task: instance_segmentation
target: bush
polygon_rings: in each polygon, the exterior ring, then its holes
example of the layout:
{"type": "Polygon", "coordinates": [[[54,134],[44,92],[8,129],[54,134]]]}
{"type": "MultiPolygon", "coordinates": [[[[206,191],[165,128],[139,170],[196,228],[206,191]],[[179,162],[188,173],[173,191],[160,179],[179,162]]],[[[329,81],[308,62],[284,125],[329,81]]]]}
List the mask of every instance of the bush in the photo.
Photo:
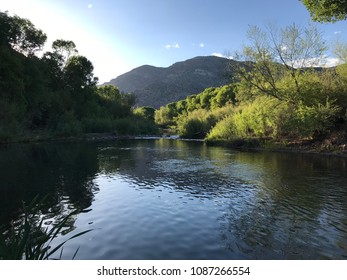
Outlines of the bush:
{"type": "Polygon", "coordinates": [[[257,98],[251,103],[247,103],[243,105],[239,106],[238,110],[236,110],[232,117],[233,123],[233,129],[234,137],[242,138],[253,137],[277,137],[280,130],[280,127],[283,120],[283,113],[286,112],[287,103],[282,103],[276,99],[269,97],[262,96],[257,98]]]}
{"type": "Polygon", "coordinates": [[[160,126],[165,127],[174,123],[174,119],[173,121],[171,114],[170,116],[169,111],[166,106],[163,106],[159,109],[155,111],[154,119],[156,124],[160,126]]]}
{"type": "Polygon", "coordinates": [[[230,141],[236,138],[236,133],[234,123],[234,117],[233,115],[229,115],[224,118],[215,125],[212,129],[207,136],[206,140],[211,141],[222,141],[220,140],[226,141],[230,141]]]}
{"type": "Polygon", "coordinates": [[[179,135],[184,138],[204,138],[210,129],[215,125],[216,121],[215,117],[208,111],[203,109],[193,111],[186,115],[182,115],[177,122],[177,127],[179,135]]]}
{"type": "Polygon", "coordinates": [[[339,107],[327,101],[324,105],[319,103],[311,106],[305,105],[301,102],[297,106],[276,100],[276,99],[268,97],[258,97],[251,103],[242,105],[232,114],[219,121],[216,125],[210,132],[206,139],[211,141],[226,140],[230,141],[237,138],[270,137],[280,139],[284,137],[297,138],[311,138],[319,134],[326,133],[333,124],[340,111],[339,107]]]}
{"type": "Polygon", "coordinates": [[[116,134],[121,135],[136,135],[137,133],[137,127],[136,125],[131,118],[121,118],[123,119],[118,119],[114,121],[115,130],[116,134]]]}
{"type": "Polygon", "coordinates": [[[58,125],[54,128],[54,132],[58,135],[63,136],[73,136],[81,134],[83,132],[83,128],[81,122],[76,119],[73,113],[73,112],[70,111],[64,114],[62,118],[61,117],[57,124],[58,125]]]}
{"type": "Polygon", "coordinates": [[[149,120],[154,121],[155,115],[155,109],[151,107],[143,106],[145,107],[140,107],[135,109],[134,111],[134,115],[144,118],[149,120]]]}
{"type": "Polygon", "coordinates": [[[298,107],[293,110],[285,124],[283,129],[293,136],[311,138],[318,134],[322,134],[328,132],[340,111],[340,108],[328,101],[324,104],[319,104],[311,106],[307,106],[301,103],[298,107]]]}
{"type": "Polygon", "coordinates": [[[83,131],[87,133],[100,133],[109,132],[113,131],[114,127],[114,125],[113,121],[109,118],[93,118],[91,119],[85,119],[82,121],[83,127],[83,131]]]}

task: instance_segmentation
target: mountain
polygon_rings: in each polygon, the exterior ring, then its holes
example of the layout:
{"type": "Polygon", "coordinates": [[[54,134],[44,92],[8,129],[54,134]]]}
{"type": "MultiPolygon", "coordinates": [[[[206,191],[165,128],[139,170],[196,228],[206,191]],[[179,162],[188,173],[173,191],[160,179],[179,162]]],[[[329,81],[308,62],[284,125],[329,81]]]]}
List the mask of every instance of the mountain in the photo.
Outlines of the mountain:
{"type": "Polygon", "coordinates": [[[169,103],[184,99],[189,95],[199,93],[209,87],[217,87],[231,83],[230,74],[228,71],[230,64],[240,65],[240,62],[224,58],[213,56],[200,56],[182,62],[178,62],[166,68],[157,67],[146,65],[136,68],[104,84],[111,84],[116,86],[123,92],[133,92],[137,97],[137,106],[150,106],[156,108],[169,103]]]}

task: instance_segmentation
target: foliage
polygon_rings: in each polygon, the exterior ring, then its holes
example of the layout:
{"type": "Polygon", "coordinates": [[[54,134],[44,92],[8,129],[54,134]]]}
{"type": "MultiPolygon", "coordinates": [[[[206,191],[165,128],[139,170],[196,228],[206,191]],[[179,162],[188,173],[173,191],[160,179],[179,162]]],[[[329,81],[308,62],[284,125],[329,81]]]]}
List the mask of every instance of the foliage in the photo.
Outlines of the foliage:
{"type": "Polygon", "coordinates": [[[229,140],[236,138],[259,137],[277,136],[279,127],[279,124],[282,120],[285,107],[280,101],[272,97],[259,97],[252,102],[246,103],[236,108],[233,113],[225,118],[213,128],[208,137],[209,140],[220,140],[222,136],[229,140]],[[228,128],[223,128],[224,124],[228,126],[228,128]]]}
{"type": "Polygon", "coordinates": [[[316,27],[302,28],[294,24],[293,25],[280,29],[273,26],[267,26],[267,32],[256,26],[251,26],[248,32],[248,37],[250,44],[244,48],[242,53],[237,54],[237,59],[242,59],[246,61],[245,67],[237,70],[238,74],[238,80],[241,81],[239,89],[245,92],[248,96],[252,96],[261,94],[273,97],[286,102],[297,103],[303,95],[301,91],[303,85],[300,80],[304,68],[312,67],[318,64],[322,58],[326,49],[325,44],[320,33],[316,27]],[[290,84],[291,90],[288,92],[278,83],[283,81],[283,77],[287,79],[287,84],[290,84]]]}
{"type": "Polygon", "coordinates": [[[174,122],[174,118],[169,112],[169,108],[168,110],[167,106],[161,106],[160,109],[155,111],[155,115],[154,116],[155,122],[157,125],[165,127],[173,124],[174,122]]]}
{"type": "Polygon", "coordinates": [[[166,105],[155,111],[155,123],[161,126],[171,126],[177,124],[177,120],[186,115],[197,110],[201,109],[210,110],[214,110],[225,106],[229,104],[235,104],[235,85],[231,84],[216,88],[209,88],[205,89],[202,93],[195,95],[189,95],[186,99],[175,102],[170,103],[166,105]]]}
{"type": "Polygon", "coordinates": [[[345,20],[347,17],[347,0],[301,0],[306,7],[309,11],[313,20],[321,22],[335,22],[341,20],[345,20]]]}
{"type": "MultiPolygon", "coordinates": [[[[47,51],[40,58],[34,54],[43,47],[47,36],[38,29],[28,20],[0,12],[0,116],[1,120],[0,129],[0,141],[5,142],[20,138],[23,133],[27,132],[42,133],[49,132],[53,135],[64,136],[71,136],[86,132],[113,132],[122,121],[118,122],[119,119],[136,122],[129,127],[135,127],[134,131],[153,131],[153,114],[154,109],[145,108],[143,112],[133,113],[132,108],[135,103],[135,98],[133,94],[122,93],[112,85],[97,87],[97,79],[93,73],[93,65],[86,57],[79,55],[74,42],[61,39],[53,41],[51,51],[47,51]],[[146,128],[139,128],[140,121],[146,128]],[[152,113],[152,120],[148,119],[152,113]]],[[[125,131],[123,128],[118,131],[125,131]]]]}
{"type": "Polygon", "coordinates": [[[154,121],[155,115],[155,109],[151,107],[145,106],[144,107],[140,107],[135,109],[134,112],[134,114],[148,120],[154,121]]]}
{"type": "Polygon", "coordinates": [[[289,133],[293,136],[304,138],[313,138],[314,136],[326,133],[333,125],[335,119],[340,110],[340,108],[328,101],[326,101],[324,105],[319,103],[315,105],[309,106],[303,104],[299,104],[299,106],[293,110],[289,117],[286,121],[283,126],[283,130],[289,133]]]}
{"type": "MultiPolygon", "coordinates": [[[[53,247],[51,245],[52,241],[61,234],[63,229],[71,218],[77,214],[75,210],[51,226],[51,228],[43,225],[43,218],[40,218],[40,213],[39,208],[42,203],[36,204],[38,201],[37,197],[27,206],[23,203],[24,213],[19,222],[15,225],[13,224],[11,228],[6,232],[0,234],[0,260],[19,260],[23,259],[28,260],[47,260],[52,258],[54,254],[60,250],[60,258],[62,254],[64,244],[70,240],[90,232],[92,230],[86,230],[74,235],[68,239],[53,247]]],[[[77,249],[73,257],[74,258],[79,250],[77,249]]]]}
{"type": "Polygon", "coordinates": [[[233,111],[233,109],[230,105],[225,107],[214,109],[216,110],[210,111],[205,109],[201,109],[195,110],[187,114],[180,115],[177,121],[177,129],[180,136],[184,138],[204,138],[211,129],[218,121],[222,119],[233,111]]]}
{"type": "Polygon", "coordinates": [[[178,119],[177,126],[178,132],[181,137],[186,138],[204,138],[209,129],[213,126],[215,122],[213,118],[209,113],[209,112],[204,109],[200,109],[192,112],[187,115],[183,115],[178,119]]]}
{"type": "Polygon", "coordinates": [[[211,141],[230,141],[236,138],[237,132],[236,134],[234,123],[233,115],[232,114],[227,116],[217,123],[211,130],[207,136],[206,140],[211,141]]]}
{"type": "Polygon", "coordinates": [[[153,121],[134,115],[136,116],[132,116],[125,118],[118,119],[114,121],[114,128],[113,128],[116,134],[121,135],[153,135],[158,133],[157,127],[155,125],[153,121]]]}
{"type": "Polygon", "coordinates": [[[17,16],[9,16],[7,12],[4,13],[0,11],[0,45],[9,45],[15,50],[27,56],[34,56],[35,52],[41,49],[46,41],[47,37],[41,30],[35,28],[35,27],[28,19],[24,19],[17,16]]]}
{"type": "Polygon", "coordinates": [[[333,46],[333,50],[332,50],[334,54],[339,60],[340,63],[347,63],[347,43],[345,42],[343,42],[338,39],[334,42],[333,46]]]}
{"type": "Polygon", "coordinates": [[[270,137],[275,139],[296,138],[310,138],[327,132],[332,126],[341,108],[327,101],[323,104],[319,103],[309,106],[302,103],[295,105],[280,101],[272,97],[258,97],[252,102],[244,104],[235,109],[235,111],[219,122],[216,125],[210,132],[206,138],[211,141],[226,140],[231,140],[239,138],[266,138],[270,137]]]}

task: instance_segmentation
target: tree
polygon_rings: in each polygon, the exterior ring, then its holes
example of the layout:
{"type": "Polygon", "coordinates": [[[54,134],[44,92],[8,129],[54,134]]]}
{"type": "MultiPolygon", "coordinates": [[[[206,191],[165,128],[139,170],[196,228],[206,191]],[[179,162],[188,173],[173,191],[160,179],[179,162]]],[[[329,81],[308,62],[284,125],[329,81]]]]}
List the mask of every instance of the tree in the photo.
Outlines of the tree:
{"type": "Polygon", "coordinates": [[[97,80],[93,75],[93,70],[94,68],[92,64],[86,57],[82,56],[73,56],[68,60],[64,70],[65,80],[68,86],[73,89],[76,90],[90,86],[96,86],[97,80]]]}
{"type": "Polygon", "coordinates": [[[250,45],[246,46],[241,54],[236,55],[237,59],[245,61],[245,66],[238,70],[238,77],[241,81],[241,84],[250,95],[257,94],[263,94],[274,97],[277,99],[296,103],[302,96],[300,79],[299,78],[303,72],[303,68],[307,69],[319,65],[320,60],[324,58],[324,54],[326,47],[321,34],[316,27],[302,28],[294,24],[285,28],[279,29],[274,26],[267,26],[267,32],[256,26],[251,26],[247,34],[250,41],[250,45]],[[278,83],[284,78],[288,79],[288,82],[292,84],[290,92],[285,89],[278,83]]]}
{"type": "Polygon", "coordinates": [[[144,106],[142,107],[137,108],[134,110],[134,114],[141,117],[154,122],[155,110],[154,108],[148,106],[144,106]]]}
{"type": "Polygon", "coordinates": [[[232,84],[217,88],[216,90],[216,94],[211,100],[210,105],[211,109],[220,108],[224,106],[228,103],[235,103],[235,86],[232,84]]]}
{"type": "Polygon", "coordinates": [[[32,22],[27,19],[24,19],[17,16],[9,16],[7,12],[0,12],[0,42],[2,45],[6,45],[23,54],[27,56],[33,56],[37,51],[41,49],[46,41],[47,37],[43,31],[36,29],[32,22]]]}
{"type": "Polygon", "coordinates": [[[120,102],[121,98],[122,98],[121,94],[119,90],[116,86],[112,85],[104,85],[99,87],[98,87],[96,91],[97,91],[97,94],[107,100],[120,102]]]}
{"type": "Polygon", "coordinates": [[[314,21],[323,22],[334,22],[347,19],[347,0],[301,0],[306,7],[310,11],[311,17],[314,21]]]}
{"type": "Polygon", "coordinates": [[[76,56],[78,55],[78,51],[74,42],[72,41],[65,40],[59,39],[60,40],[55,40],[52,44],[53,53],[54,53],[57,58],[58,56],[61,61],[62,68],[66,66],[67,63],[72,56],[76,56]]]}
{"type": "Polygon", "coordinates": [[[347,43],[339,40],[336,40],[333,46],[333,52],[335,55],[339,60],[339,62],[343,63],[347,63],[347,43]]]}

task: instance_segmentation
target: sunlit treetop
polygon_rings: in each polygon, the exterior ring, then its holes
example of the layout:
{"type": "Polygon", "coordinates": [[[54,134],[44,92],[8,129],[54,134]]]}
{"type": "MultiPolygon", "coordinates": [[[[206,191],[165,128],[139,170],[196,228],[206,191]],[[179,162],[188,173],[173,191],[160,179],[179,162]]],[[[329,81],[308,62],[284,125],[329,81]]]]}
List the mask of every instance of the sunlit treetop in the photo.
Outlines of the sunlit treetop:
{"type": "Polygon", "coordinates": [[[301,0],[311,14],[311,18],[315,21],[322,22],[334,22],[347,19],[347,0],[301,0]]]}

